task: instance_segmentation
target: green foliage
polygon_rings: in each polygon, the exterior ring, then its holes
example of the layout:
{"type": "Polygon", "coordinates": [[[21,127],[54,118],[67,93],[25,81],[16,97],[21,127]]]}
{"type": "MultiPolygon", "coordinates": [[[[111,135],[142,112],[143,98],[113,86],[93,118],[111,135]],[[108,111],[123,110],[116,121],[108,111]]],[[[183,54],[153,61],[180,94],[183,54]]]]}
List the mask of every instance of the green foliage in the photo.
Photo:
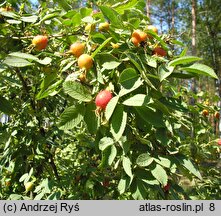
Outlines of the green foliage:
{"type": "Polygon", "coordinates": [[[11,104],[8,100],[1,96],[0,97],[0,111],[7,114],[14,114],[15,112],[12,105],[11,104]]]}
{"type": "Polygon", "coordinates": [[[90,89],[88,89],[84,86],[82,86],[79,82],[67,81],[65,82],[64,82],[63,86],[65,93],[66,93],[71,96],[71,97],[80,101],[89,102],[92,100],[91,94],[89,90],[90,89]]]}
{"type": "MultiPolygon", "coordinates": [[[[202,75],[218,78],[213,69],[199,62],[201,58],[185,55],[185,51],[176,56],[169,44],[181,44],[171,38],[144,30],[149,21],[142,11],[144,6],[142,1],[133,1],[119,2],[112,6],[106,5],[98,5],[100,11],[93,14],[91,8],[72,9],[69,1],[53,1],[60,6],[48,9],[45,4],[34,15],[21,6],[20,11],[1,12],[1,22],[0,39],[3,45],[0,55],[0,111],[10,117],[6,123],[0,123],[0,160],[1,178],[0,199],[126,199],[182,199],[187,195],[180,185],[180,175],[203,184],[204,178],[200,165],[196,165],[194,156],[210,158],[215,149],[215,144],[204,152],[204,144],[212,142],[209,131],[201,141],[202,130],[209,130],[208,124],[200,112],[205,107],[201,104],[189,105],[189,97],[201,97],[177,89],[172,83],[177,80],[176,76],[185,77],[198,77],[202,75]],[[93,57],[93,66],[88,72],[78,67],[77,59],[68,52],[70,45],[77,40],[85,43],[85,53],[93,57]],[[108,89],[114,95],[105,109],[97,108],[94,102],[97,94],[104,89],[108,89]],[[153,37],[142,43],[137,47],[131,41],[131,33],[137,28],[142,29],[153,37]],[[48,35],[49,41],[48,46],[43,51],[37,51],[31,43],[32,37],[39,34],[48,35]],[[110,22],[110,30],[100,33],[97,28],[89,32],[84,29],[88,23],[96,25],[106,20],[110,22]],[[152,54],[153,48],[160,44],[169,54],[163,58],[152,54]],[[23,185],[30,181],[34,183],[34,191],[27,192],[23,185]],[[162,188],[170,182],[172,190],[168,195],[162,188]],[[194,142],[190,134],[193,127],[196,134],[194,142]],[[112,43],[119,44],[119,48],[113,48],[112,43]],[[193,154],[192,144],[198,153],[193,154]],[[80,79],[81,75],[85,75],[85,79],[80,79]]],[[[211,112],[215,111],[215,107],[210,107],[211,112]]]]}

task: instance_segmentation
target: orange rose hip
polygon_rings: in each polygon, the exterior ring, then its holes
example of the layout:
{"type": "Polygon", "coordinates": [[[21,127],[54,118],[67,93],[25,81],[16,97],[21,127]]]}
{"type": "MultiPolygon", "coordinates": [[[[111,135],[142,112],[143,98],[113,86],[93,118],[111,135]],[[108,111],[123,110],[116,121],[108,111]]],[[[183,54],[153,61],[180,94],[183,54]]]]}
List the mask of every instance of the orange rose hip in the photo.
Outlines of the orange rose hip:
{"type": "Polygon", "coordinates": [[[82,54],[78,59],[78,64],[79,68],[87,70],[90,70],[93,65],[93,60],[91,56],[87,54],[82,54]]]}

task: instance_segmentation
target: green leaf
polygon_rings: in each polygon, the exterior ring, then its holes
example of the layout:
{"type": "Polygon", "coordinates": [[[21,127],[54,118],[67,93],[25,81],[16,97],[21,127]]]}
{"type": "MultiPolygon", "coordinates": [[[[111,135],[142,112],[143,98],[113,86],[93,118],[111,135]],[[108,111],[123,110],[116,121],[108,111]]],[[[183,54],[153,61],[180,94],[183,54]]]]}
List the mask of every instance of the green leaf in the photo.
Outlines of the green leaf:
{"type": "Polygon", "coordinates": [[[119,28],[123,28],[122,22],[123,23],[121,19],[120,14],[119,14],[113,9],[109,7],[105,6],[99,6],[99,7],[101,11],[108,20],[110,21],[111,25],[112,25],[119,28]]]}
{"type": "Polygon", "coordinates": [[[10,194],[9,199],[10,200],[22,200],[23,198],[23,196],[18,194],[10,194]]]}
{"type": "Polygon", "coordinates": [[[168,107],[162,103],[158,100],[154,100],[152,104],[151,102],[151,106],[157,109],[162,111],[165,115],[170,115],[170,113],[168,107]]]}
{"type": "Polygon", "coordinates": [[[25,181],[25,180],[29,175],[30,174],[26,173],[24,174],[20,177],[19,182],[21,182],[25,181]]]}
{"type": "Polygon", "coordinates": [[[118,184],[118,190],[120,194],[123,194],[128,188],[130,184],[130,178],[129,177],[125,175],[123,178],[121,178],[118,184]]]}
{"type": "Polygon", "coordinates": [[[127,114],[124,110],[122,105],[118,105],[115,110],[111,119],[110,126],[110,131],[117,142],[120,138],[121,138],[125,129],[127,121],[127,114]]]}
{"type": "Polygon", "coordinates": [[[39,100],[40,100],[49,96],[53,96],[57,94],[59,91],[58,89],[58,91],[56,90],[60,85],[63,81],[64,80],[59,80],[53,84],[49,86],[48,87],[48,88],[44,90],[43,88],[36,96],[36,99],[39,100]]]}
{"type": "Polygon", "coordinates": [[[32,167],[29,172],[28,175],[28,177],[29,178],[25,179],[24,183],[27,183],[31,177],[33,173],[34,170],[33,167],[32,167]]]}
{"type": "Polygon", "coordinates": [[[46,57],[43,59],[42,60],[33,55],[27,53],[17,52],[12,52],[14,53],[10,53],[9,56],[15,57],[28,60],[32,60],[44,65],[47,65],[51,63],[52,59],[48,57],[46,57]]]}
{"type": "Polygon", "coordinates": [[[168,98],[162,97],[161,99],[160,97],[160,102],[167,106],[169,108],[180,111],[184,112],[188,111],[188,110],[180,100],[175,98],[169,97],[168,98]]]}
{"type": "Polygon", "coordinates": [[[104,41],[92,54],[91,57],[94,58],[102,48],[104,48],[112,39],[112,37],[110,37],[104,41]]]}
{"type": "Polygon", "coordinates": [[[148,153],[145,153],[141,154],[137,157],[136,162],[138,166],[143,167],[149,166],[153,161],[154,160],[148,153]]]}
{"type": "Polygon", "coordinates": [[[100,164],[99,167],[102,168],[109,166],[112,164],[117,154],[117,151],[115,146],[114,145],[110,145],[112,146],[109,146],[102,151],[102,159],[100,164]]]}
{"type": "Polygon", "coordinates": [[[86,111],[84,117],[84,121],[86,122],[88,131],[90,132],[88,133],[95,134],[97,131],[99,126],[99,122],[95,112],[96,108],[95,103],[89,103],[86,107],[86,111]]]}
{"type": "Polygon", "coordinates": [[[121,74],[119,78],[119,83],[121,84],[122,88],[119,93],[119,96],[122,96],[131,92],[140,87],[143,83],[135,70],[136,69],[130,68],[126,68],[121,74]]]}
{"type": "Polygon", "coordinates": [[[59,16],[59,14],[57,13],[54,13],[50,14],[46,14],[40,21],[40,23],[44,22],[44,21],[52,19],[59,16]]]}
{"type": "Polygon", "coordinates": [[[7,67],[1,64],[0,65],[0,73],[6,70],[7,68],[7,67]]]}
{"type": "Polygon", "coordinates": [[[62,195],[63,194],[59,191],[56,191],[54,192],[47,197],[47,200],[57,200],[61,199],[62,195]]]}
{"type": "Polygon", "coordinates": [[[24,67],[33,65],[34,64],[24,59],[16,57],[8,56],[8,58],[7,56],[3,62],[5,64],[9,66],[16,67],[24,67]]]}
{"type": "Polygon", "coordinates": [[[39,64],[46,65],[50,64],[52,62],[52,58],[48,57],[45,57],[45,58],[41,60],[42,59],[38,59],[38,61],[37,61],[39,64]]]}
{"type": "Polygon", "coordinates": [[[185,44],[180,41],[176,40],[171,40],[171,43],[178,45],[182,47],[185,47],[185,44]]]}
{"type": "Polygon", "coordinates": [[[143,169],[136,169],[135,174],[135,176],[141,180],[145,183],[151,185],[159,185],[159,183],[153,176],[150,172],[149,170],[143,169]]]}
{"type": "Polygon", "coordinates": [[[38,16],[34,15],[30,15],[32,16],[22,16],[21,19],[23,22],[34,23],[38,20],[38,16]]]}
{"type": "Polygon", "coordinates": [[[138,29],[140,25],[140,19],[135,17],[130,18],[127,22],[127,23],[130,27],[132,29],[138,29]]]}
{"type": "Polygon", "coordinates": [[[120,64],[118,59],[111,54],[107,53],[103,53],[105,52],[98,54],[97,55],[95,59],[95,62],[100,66],[101,70],[101,72],[105,71],[106,69],[109,70],[110,70],[111,67],[115,68],[114,67],[119,65],[120,64]],[[110,64],[107,63],[110,62],[110,64]],[[106,67],[103,67],[104,66],[106,67]]]}
{"type": "Polygon", "coordinates": [[[20,20],[8,19],[5,21],[8,22],[10,24],[21,24],[22,22],[20,20]]]}
{"type": "Polygon", "coordinates": [[[29,172],[30,173],[26,173],[20,177],[19,182],[24,182],[25,185],[30,179],[33,173],[33,167],[32,167],[29,172]]]}
{"type": "Polygon", "coordinates": [[[191,173],[201,180],[202,180],[202,177],[199,171],[196,166],[192,163],[190,159],[184,157],[184,156],[181,156],[177,157],[177,158],[184,168],[185,168],[191,173]]]}
{"type": "Polygon", "coordinates": [[[127,157],[123,157],[123,162],[122,160],[123,166],[123,168],[125,172],[128,176],[132,178],[133,177],[132,170],[131,166],[132,164],[129,158],[127,157]]]}
{"type": "Polygon", "coordinates": [[[84,17],[82,20],[82,22],[87,23],[93,23],[94,22],[94,18],[93,17],[89,15],[89,16],[84,17]]]}
{"type": "Polygon", "coordinates": [[[9,56],[11,56],[25,59],[30,60],[38,61],[39,59],[35,56],[27,53],[17,52],[12,52],[14,53],[10,53],[9,56]]]}
{"type": "Polygon", "coordinates": [[[137,112],[143,120],[150,124],[155,126],[158,127],[164,127],[165,125],[164,121],[163,120],[162,114],[147,107],[135,107],[135,108],[137,112]]]}
{"type": "Polygon", "coordinates": [[[39,94],[40,94],[48,88],[55,79],[56,81],[57,75],[56,73],[50,73],[48,74],[47,74],[41,83],[40,87],[40,91],[39,94]]]}
{"type": "Polygon", "coordinates": [[[156,132],[156,137],[157,141],[158,141],[163,145],[168,145],[169,141],[168,136],[167,138],[167,133],[165,128],[158,128],[156,132]]]}
{"type": "Polygon", "coordinates": [[[77,13],[72,17],[71,22],[71,27],[73,28],[74,27],[78,27],[81,23],[82,25],[81,16],[79,13],[77,13]]]}
{"type": "Polygon", "coordinates": [[[164,186],[165,186],[167,185],[168,177],[166,172],[163,168],[163,167],[158,164],[156,164],[155,168],[151,170],[152,175],[164,186]]]}
{"type": "Polygon", "coordinates": [[[137,80],[138,76],[139,77],[135,69],[131,68],[128,68],[124,70],[121,74],[119,78],[119,83],[123,86],[128,89],[129,88],[131,88],[134,84],[134,80],[137,80]]]}
{"type": "Polygon", "coordinates": [[[66,0],[61,0],[63,1],[59,0],[52,0],[56,3],[62,8],[66,11],[68,11],[72,10],[71,4],[70,6],[66,0]]]}
{"type": "Polygon", "coordinates": [[[171,67],[169,66],[174,66],[178,65],[185,64],[193,62],[202,60],[201,58],[194,56],[185,56],[178,58],[170,62],[169,62],[168,66],[171,67]]]}
{"type": "Polygon", "coordinates": [[[183,71],[179,72],[181,71],[177,72],[173,72],[171,75],[171,77],[179,78],[184,79],[190,79],[194,77],[196,77],[196,75],[195,74],[191,74],[183,71]]]}
{"type": "Polygon", "coordinates": [[[45,195],[45,191],[43,190],[33,198],[35,199],[33,200],[41,200],[44,195],[45,195]]]}
{"type": "MultiPolygon", "coordinates": [[[[93,17],[91,17],[92,11],[93,13],[93,8],[89,8],[83,7],[80,9],[80,13],[82,17],[89,17],[89,16],[93,19],[93,17]]],[[[95,21],[91,21],[93,22],[95,21]]],[[[83,19],[82,20],[83,22],[83,19]]]]}
{"type": "Polygon", "coordinates": [[[148,78],[147,76],[149,75],[147,71],[146,72],[146,68],[143,63],[141,59],[134,53],[128,52],[130,53],[126,53],[126,55],[133,64],[137,69],[140,72],[141,76],[144,80],[151,88],[156,89],[154,85],[152,83],[148,78]]]}
{"type": "Polygon", "coordinates": [[[141,94],[138,94],[134,95],[128,99],[126,99],[123,103],[123,105],[130,106],[143,106],[149,102],[149,97],[147,95],[141,94]]]}
{"type": "MultiPolygon", "coordinates": [[[[62,72],[64,72],[68,70],[76,61],[77,60],[71,60],[70,62],[65,65],[61,71],[62,72]]],[[[66,63],[66,62],[65,61],[65,63],[66,63]]]]}
{"type": "Polygon", "coordinates": [[[141,59],[140,59],[138,55],[137,57],[137,54],[129,52],[127,53],[126,54],[126,55],[136,68],[141,74],[143,72],[142,63],[141,59]]]}
{"type": "Polygon", "coordinates": [[[123,150],[123,154],[125,154],[126,155],[130,150],[130,146],[131,148],[132,141],[127,140],[127,136],[123,136],[118,142],[123,150]]]}
{"type": "Polygon", "coordinates": [[[63,83],[63,87],[65,92],[66,93],[75,99],[79,100],[80,101],[88,102],[92,100],[92,98],[90,90],[86,87],[81,84],[82,83],[71,81],[67,81],[63,83]]]}
{"type": "Polygon", "coordinates": [[[159,73],[160,81],[161,82],[173,73],[174,69],[174,67],[170,66],[166,67],[163,65],[161,65],[158,69],[159,73]]]}
{"type": "Polygon", "coordinates": [[[86,182],[85,186],[86,190],[93,190],[95,185],[95,183],[92,179],[88,179],[86,182]]]}
{"type": "Polygon", "coordinates": [[[181,57],[186,56],[188,49],[188,47],[185,47],[182,51],[179,56],[181,57]]]}
{"type": "Polygon", "coordinates": [[[102,152],[104,150],[109,146],[110,146],[114,145],[115,141],[111,138],[109,137],[104,137],[100,140],[99,144],[99,148],[102,152]]]}
{"type": "Polygon", "coordinates": [[[15,79],[8,76],[1,76],[1,79],[9,83],[10,83],[10,85],[14,86],[18,86],[20,89],[22,86],[22,85],[20,81],[20,80],[15,79]]]}
{"type": "Polygon", "coordinates": [[[10,114],[8,115],[12,114],[15,114],[15,112],[12,105],[11,104],[8,100],[1,96],[0,97],[0,111],[1,111],[6,114],[10,114]]]}
{"type": "Polygon", "coordinates": [[[145,54],[145,58],[146,60],[148,65],[155,68],[157,67],[157,60],[154,58],[150,56],[146,55],[145,54]]]}
{"type": "Polygon", "coordinates": [[[160,36],[157,35],[159,34],[157,34],[151,30],[146,30],[145,32],[149,35],[153,36],[155,39],[159,41],[163,49],[168,50],[167,44],[165,43],[163,39],[162,40],[160,36]]]}
{"type": "Polygon", "coordinates": [[[145,200],[147,195],[146,187],[142,181],[138,179],[137,178],[134,184],[135,184],[135,191],[132,191],[132,195],[135,200],[145,200]]]}
{"type": "Polygon", "coordinates": [[[106,109],[105,110],[105,116],[107,121],[110,119],[114,111],[119,99],[119,98],[118,94],[117,96],[113,97],[109,102],[107,105],[106,109]]]}
{"type": "Polygon", "coordinates": [[[173,161],[168,158],[164,157],[162,157],[158,156],[158,159],[156,158],[153,159],[159,164],[164,167],[169,168],[172,166],[173,161]]]}
{"type": "Polygon", "coordinates": [[[1,12],[0,13],[1,15],[7,17],[12,18],[16,18],[14,19],[19,18],[18,16],[18,14],[17,16],[14,12],[8,11],[3,11],[1,12]]]}
{"type": "Polygon", "coordinates": [[[83,119],[85,111],[85,107],[82,105],[76,105],[78,106],[73,106],[66,108],[62,114],[61,113],[59,124],[59,128],[63,130],[68,130],[73,128],[77,126],[83,119]]]}
{"type": "MultiPolygon", "coordinates": [[[[106,39],[105,35],[99,32],[96,33],[92,35],[92,40],[100,44],[102,44],[105,40],[106,42],[107,37],[106,39]]],[[[108,43],[110,42],[109,40],[108,43]]]]}
{"type": "Polygon", "coordinates": [[[124,10],[131,10],[131,8],[134,8],[138,3],[138,1],[136,0],[132,0],[128,1],[119,2],[116,4],[111,6],[119,13],[122,14],[126,11],[124,10]]]}
{"type": "Polygon", "coordinates": [[[109,147],[111,148],[111,149],[108,160],[108,165],[111,166],[111,164],[112,164],[114,160],[117,155],[117,150],[115,146],[113,145],[109,147]]]}
{"type": "Polygon", "coordinates": [[[110,62],[106,62],[102,65],[102,69],[105,70],[105,69],[108,70],[112,70],[118,67],[121,63],[122,62],[114,61],[108,61],[110,62]]]}
{"type": "Polygon", "coordinates": [[[218,79],[218,77],[212,68],[203,64],[197,63],[194,64],[188,67],[185,67],[179,68],[179,70],[183,70],[191,73],[200,74],[212,77],[213,78],[218,79]]]}

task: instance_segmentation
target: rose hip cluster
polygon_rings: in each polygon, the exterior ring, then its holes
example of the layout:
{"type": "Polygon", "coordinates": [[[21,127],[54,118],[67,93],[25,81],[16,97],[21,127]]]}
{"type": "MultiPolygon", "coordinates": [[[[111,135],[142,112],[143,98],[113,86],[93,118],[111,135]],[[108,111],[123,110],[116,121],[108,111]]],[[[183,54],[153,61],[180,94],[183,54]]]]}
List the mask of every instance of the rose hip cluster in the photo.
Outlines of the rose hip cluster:
{"type": "MultiPolygon", "coordinates": [[[[147,41],[147,39],[153,39],[153,37],[152,35],[138,29],[136,30],[134,30],[131,36],[131,41],[134,45],[134,46],[138,47],[141,43],[147,41]]],[[[161,47],[160,46],[156,46],[152,51],[152,53],[153,55],[162,56],[162,57],[167,56],[167,52],[161,47]]],[[[156,34],[158,34],[158,31],[156,27],[152,25],[148,25],[146,29],[148,32],[152,32],[156,34]]]]}
{"type": "MultiPolygon", "coordinates": [[[[73,55],[77,58],[77,62],[78,66],[82,71],[83,72],[79,75],[79,79],[81,82],[85,82],[86,78],[86,72],[90,70],[92,68],[93,64],[93,59],[90,55],[85,53],[85,43],[83,43],[78,41],[70,45],[70,47],[68,53],[73,55]]],[[[101,91],[96,95],[95,102],[98,111],[104,110],[109,102],[112,98],[113,97],[112,92],[106,89],[101,91]]],[[[141,30],[137,29],[138,30],[134,30],[131,36],[131,41],[137,48],[143,42],[153,39],[152,35],[141,30]]],[[[33,38],[32,43],[36,50],[40,51],[46,48],[48,44],[48,37],[45,35],[38,35],[33,38]]],[[[160,46],[156,46],[152,51],[152,54],[155,55],[161,56],[163,57],[167,55],[167,52],[162,48],[160,46]]],[[[105,23],[100,23],[98,28],[100,32],[105,32],[109,30],[110,26],[111,25],[107,22],[103,22],[105,23]]],[[[150,25],[146,28],[147,32],[151,32],[151,31],[156,34],[158,33],[157,27],[150,25]]],[[[91,23],[89,26],[89,24],[85,27],[85,31],[92,31],[96,28],[91,23]]],[[[114,46],[112,42],[112,45],[113,49],[119,48],[119,44],[114,44],[114,46]]]]}

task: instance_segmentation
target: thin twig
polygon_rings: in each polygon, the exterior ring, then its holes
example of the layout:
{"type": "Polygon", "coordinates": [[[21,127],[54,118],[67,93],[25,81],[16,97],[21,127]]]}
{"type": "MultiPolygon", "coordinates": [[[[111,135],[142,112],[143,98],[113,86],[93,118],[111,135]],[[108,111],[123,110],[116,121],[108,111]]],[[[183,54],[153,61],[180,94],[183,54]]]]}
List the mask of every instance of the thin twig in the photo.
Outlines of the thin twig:
{"type": "MultiPolygon", "coordinates": [[[[24,78],[20,72],[19,69],[16,69],[15,71],[17,75],[22,83],[22,85],[24,89],[27,94],[28,96],[29,94],[29,98],[31,98],[30,95],[29,89],[27,84],[24,78]]],[[[32,109],[35,110],[35,104],[33,100],[31,99],[31,101],[30,101],[32,109]]]]}
{"type": "Polygon", "coordinates": [[[58,181],[60,180],[60,177],[58,173],[57,168],[56,166],[52,155],[50,155],[50,164],[58,181]]]}
{"type": "MultiPolygon", "coordinates": [[[[60,34],[48,35],[48,38],[61,38],[67,36],[80,35],[78,34],[86,35],[82,32],[76,32],[76,33],[60,34]]],[[[31,35],[29,36],[13,36],[9,38],[17,40],[29,39],[33,39],[35,36],[36,35],[31,35]]],[[[0,34],[0,38],[4,38],[7,36],[1,35],[0,34]]]]}

